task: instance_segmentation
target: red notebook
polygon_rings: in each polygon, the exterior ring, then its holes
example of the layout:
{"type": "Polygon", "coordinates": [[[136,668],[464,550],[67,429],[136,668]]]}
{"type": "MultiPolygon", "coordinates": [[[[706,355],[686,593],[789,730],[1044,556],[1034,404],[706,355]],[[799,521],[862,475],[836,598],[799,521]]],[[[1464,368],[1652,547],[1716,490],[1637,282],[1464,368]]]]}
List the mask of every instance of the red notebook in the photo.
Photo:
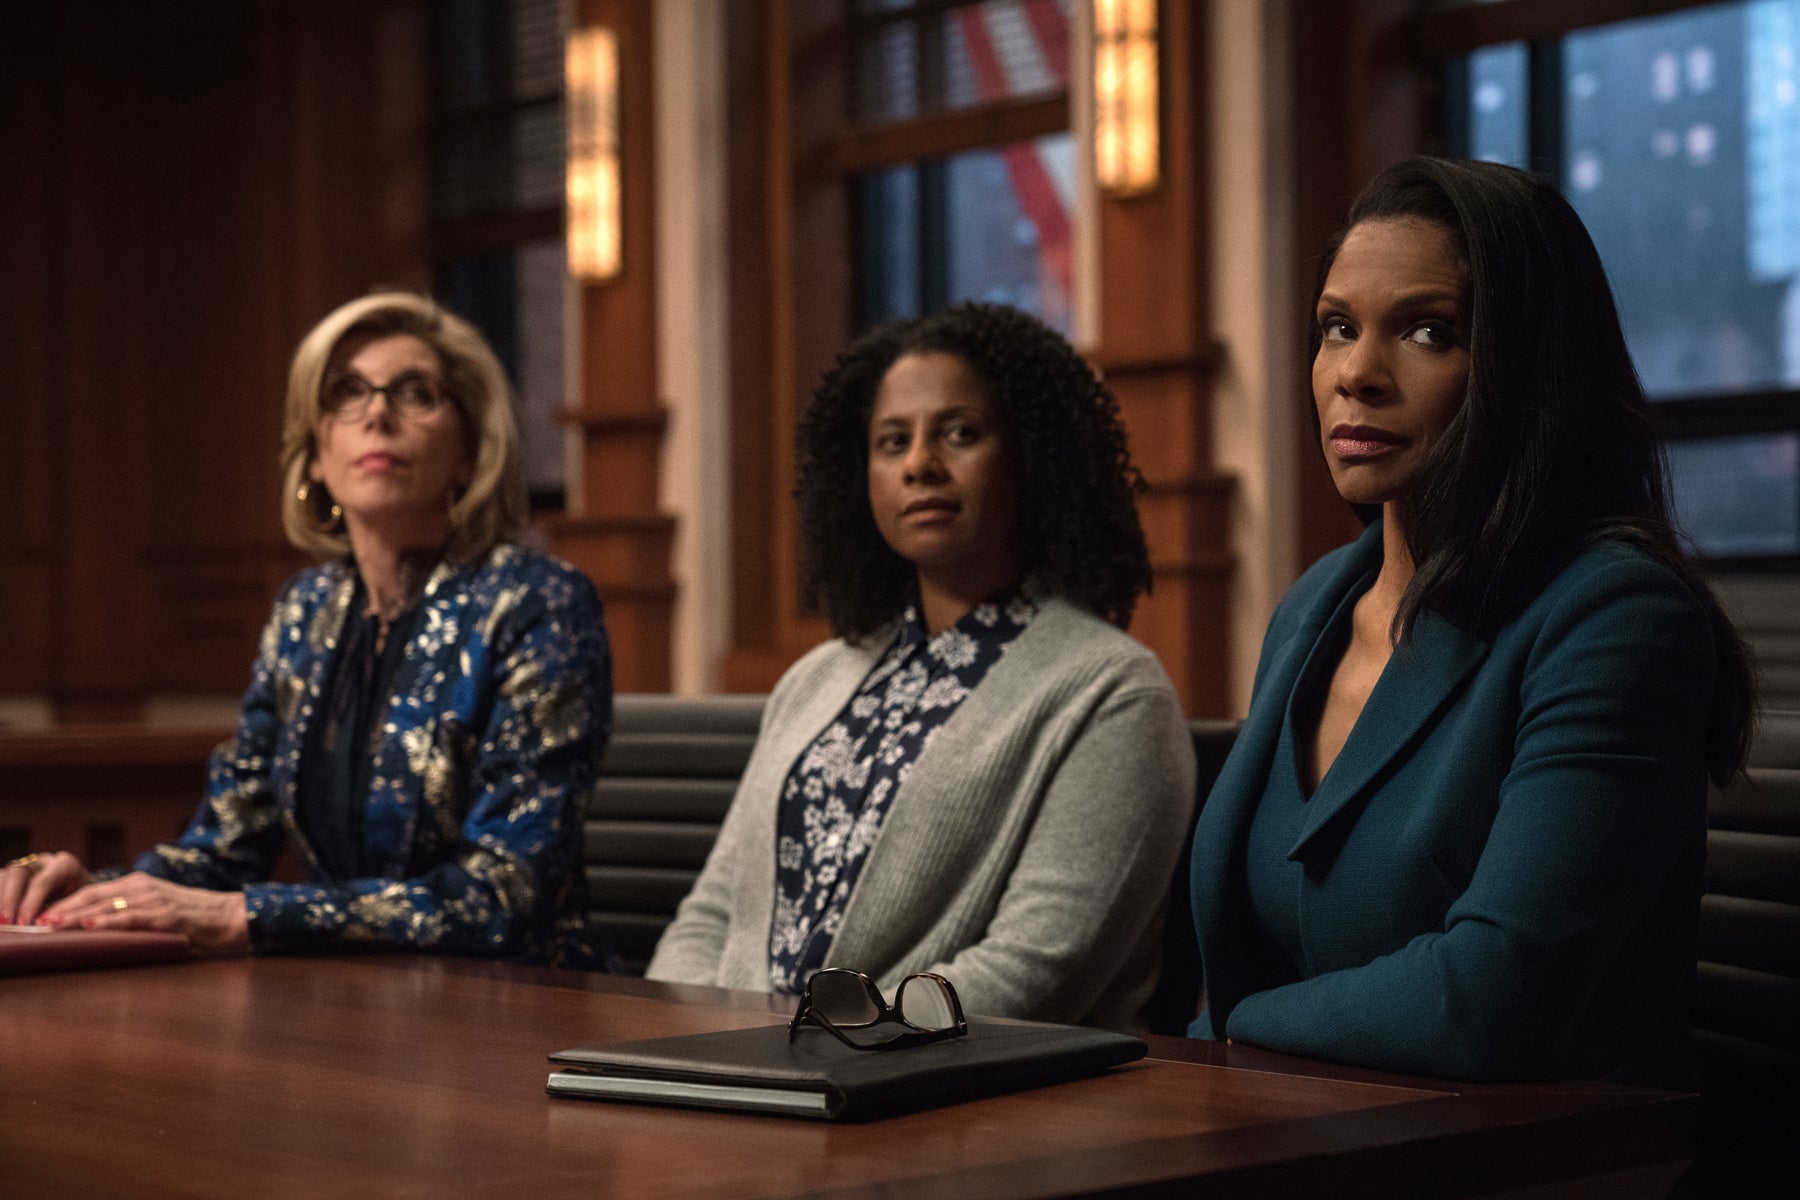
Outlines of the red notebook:
{"type": "Polygon", "coordinates": [[[191,954],[186,938],[179,934],[142,931],[54,930],[47,927],[0,925],[0,976],[184,960],[191,954]]]}

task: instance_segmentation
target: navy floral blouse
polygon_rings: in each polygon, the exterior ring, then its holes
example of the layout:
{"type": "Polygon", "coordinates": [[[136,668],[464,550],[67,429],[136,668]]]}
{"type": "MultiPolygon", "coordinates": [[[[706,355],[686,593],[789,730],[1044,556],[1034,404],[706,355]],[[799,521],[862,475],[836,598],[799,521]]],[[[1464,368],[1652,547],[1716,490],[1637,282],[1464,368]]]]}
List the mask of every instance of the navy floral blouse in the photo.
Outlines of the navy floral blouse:
{"type": "Polygon", "coordinates": [[[798,993],[824,960],[895,793],[903,786],[915,760],[1038,611],[1037,603],[1023,588],[996,601],[979,605],[950,627],[928,639],[916,605],[906,608],[896,639],[833,722],[810,745],[791,770],[783,788],[778,818],[776,904],[770,932],[770,979],[776,992],[798,993]]]}

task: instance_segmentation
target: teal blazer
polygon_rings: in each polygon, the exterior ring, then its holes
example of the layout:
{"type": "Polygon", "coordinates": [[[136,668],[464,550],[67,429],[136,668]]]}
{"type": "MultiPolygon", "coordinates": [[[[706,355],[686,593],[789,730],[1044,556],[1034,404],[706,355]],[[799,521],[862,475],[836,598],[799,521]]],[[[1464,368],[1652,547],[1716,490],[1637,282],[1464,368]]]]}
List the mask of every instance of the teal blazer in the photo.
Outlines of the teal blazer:
{"type": "Polygon", "coordinates": [[[1513,619],[1485,640],[1431,613],[1421,614],[1385,669],[1342,751],[1308,802],[1302,832],[1286,857],[1303,868],[1298,913],[1304,972],[1270,967],[1269,940],[1251,918],[1247,878],[1271,865],[1245,861],[1247,835],[1298,676],[1334,608],[1380,566],[1382,524],[1377,520],[1356,543],[1329,554],[1304,575],[1277,609],[1264,642],[1248,719],[1198,821],[1192,863],[1192,893],[1207,999],[1190,1035],[1239,1040],[1310,1057],[1458,1079],[1606,1077],[1681,1084],[1692,1062],[1687,1030],[1703,869],[1706,780],[1702,753],[1717,668],[1707,609],[1675,574],[1634,547],[1607,542],[1578,555],[1513,619]]]}

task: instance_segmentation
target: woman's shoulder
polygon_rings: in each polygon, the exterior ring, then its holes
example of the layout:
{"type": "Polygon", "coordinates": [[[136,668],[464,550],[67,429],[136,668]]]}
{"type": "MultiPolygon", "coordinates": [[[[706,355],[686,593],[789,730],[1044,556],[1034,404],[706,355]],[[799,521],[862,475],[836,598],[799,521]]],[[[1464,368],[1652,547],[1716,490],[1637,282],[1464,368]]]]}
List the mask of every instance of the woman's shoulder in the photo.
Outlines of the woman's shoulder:
{"type": "MultiPolygon", "coordinates": [[[[1038,610],[1017,642],[1008,648],[1006,657],[1034,674],[1041,673],[1046,680],[1074,675],[1109,675],[1123,682],[1174,689],[1157,655],[1128,633],[1082,607],[1058,596],[1040,599],[1038,610]]],[[[860,638],[834,638],[811,649],[784,672],[771,695],[774,701],[786,696],[804,696],[840,681],[859,681],[892,643],[896,627],[892,623],[860,638]]]]}
{"type": "Polygon", "coordinates": [[[1028,658],[1033,671],[1107,676],[1124,685],[1174,688],[1155,652],[1117,626],[1065,598],[1053,596],[1045,599],[1016,648],[1022,661],[1028,658]]]}
{"type": "Polygon", "coordinates": [[[836,637],[820,644],[805,653],[783,672],[772,693],[772,697],[795,693],[807,694],[836,675],[854,674],[859,681],[892,643],[896,627],[890,624],[860,638],[836,637]]]}
{"type": "Polygon", "coordinates": [[[508,603],[516,604],[526,595],[537,597],[545,608],[552,610],[600,608],[600,600],[592,582],[584,573],[566,561],[525,546],[511,543],[500,543],[493,547],[482,560],[465,569],[467,590],[478,605],[491,605],[509,597],[508,603]]]}
{"type": "Polygon", "coordinates": [[[348,565],[342,559],[333,559],[300,570],[286,580],[277,594],[276,613],[278,620],[292,621],[304,613],[329,601],[350,574],[348,565]]]}
{"type": "Polygon", "coordinates": [[[1037,612],[1028,628],[1034,627],[1068,641],[1078,648],[1090,649],[1104,656],[1134,657],[1152,653],[1127,632],[1089,610],[1061,596],[1051,595],[1039,600],[1037,612]]]}
{"type": "Polygon", "coordinates": [[[1585,546],[1569,558],[1526,609],[1540,613],[1639,604],[1675,607],[1704,615],[1708,604],[1695,590],[1698,584],[1685,578],[1669,561],[1644,547],[1619,538],[1606,537],[1585,546]]]}
{"type": "MultiPolygon", "coordinates": [[[[894,629],[891,625],[859,639],[833,638],[812,648],[784,670],[770,692],[762,715],[760,739],[772,731],[787,733],[828,720],[827,709],[834,715],[892,642],[894,629]]],[[[817,728],[807,728],[807,737],[817,732],[817,728]]]]}
{"type": "Polygon", "coordinates": [[[1712,623],[1713,603],[1702,582],[1686,578],[1678,568],[1652,551],[1622,540],[1606,538],[1575,552],[1520,611],[1492,636],[1496,648],[1509,645],[1535,663],[1545,664],[1568,652],[1619,645],[1622,641],[1656,651],[1656,657],[1670,662],[1710,660],[1714,652],[1712,623]]]}

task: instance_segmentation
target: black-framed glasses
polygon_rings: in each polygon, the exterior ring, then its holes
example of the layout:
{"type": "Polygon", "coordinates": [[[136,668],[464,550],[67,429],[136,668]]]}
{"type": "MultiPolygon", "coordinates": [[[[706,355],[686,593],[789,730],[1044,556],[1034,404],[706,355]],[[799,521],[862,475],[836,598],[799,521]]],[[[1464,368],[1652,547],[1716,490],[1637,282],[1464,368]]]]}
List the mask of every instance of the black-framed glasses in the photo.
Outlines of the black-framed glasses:
{"type": "Polygon", "coordinates": [[[321,398],[321,408],[326,415],[337,421],[350,422],[363,420],[377,394],[385,396],[390,407],[401,419],[419,419],[436,412],[448,400],[440,388],[429,376],[417,371],[406,372],[380,388],[359,373],[347,370],[333,373],[326,379],[321,398]]]}
{"type": "Polygon", "coordinates": [[[901,981],[893,1005],[889,1006],[875,982],[862,972],[832,966],[814,973],[803,992],[788,1031],[792,1042],[804,1025],[812,1024],[830,1033],[856,1050],[903,1049],[966,1035],[969,1030],[958,998],[952,984],[940,975],[925,973],[911,974],[901,981]],[[885,1035],[851,1037],[850,1030],[867,1036],[883,1025],[898,1025],[901,1032],[885,1035]]]}

